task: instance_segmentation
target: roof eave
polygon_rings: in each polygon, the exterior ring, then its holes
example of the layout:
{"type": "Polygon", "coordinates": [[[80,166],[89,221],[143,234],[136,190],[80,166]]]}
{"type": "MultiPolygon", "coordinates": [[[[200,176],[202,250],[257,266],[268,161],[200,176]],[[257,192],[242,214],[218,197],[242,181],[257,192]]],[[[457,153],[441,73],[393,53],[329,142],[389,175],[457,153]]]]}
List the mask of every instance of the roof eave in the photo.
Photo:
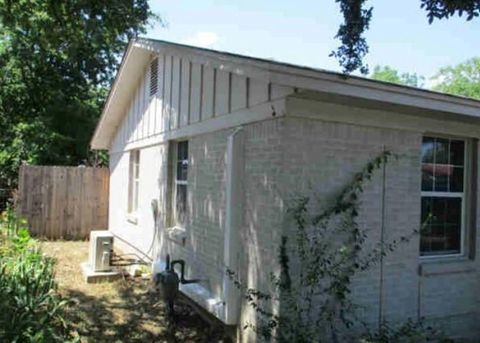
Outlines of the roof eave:
{"type": "Polygon", "coordinates": [[[208,59],[212,67],[216,67],[248,77],[257,78],[276,84],[314,92],[358,98],[374,101],[386,102],[397,105],[402,105],[435,111],[439,111],[471,117],[480,118],[480,101],[462,97],[421,89],[378,81],[355,76],[345,76],[344,74],[283,63],[183,45],[174,43],[143,38],[130,41],[104,107],[101,117],[90,144],[92,149],[109,149],[124,112],[120,113],[123,104],[126,100],[129,89],[134,86],[134,82],[124,82],[126,70],[130,76],[144,67],[147,60],[147,56],[162,49],[174,54],[183,54],[199,63],[208,59]],[[133,62],[131,57],[134,51],[136,55],[133,62]],[[123,96],[118,95],[119,88],[123,96]]]}
{"type": "Polygon", "coordinates": [[[111,87],[103,108],[100,118],[90,142],[90,147],[94,150],[104,150],[110,148],[112,136],[108,131],[116,131],[118,124],[115,120],[115,117],[119,117],[124,115],[122,106],[117,105],[120,103],[124,104],[131,97],[125,96],[124,92],[128,94],[131,89],[136,86],[136,80],[132,81],[133,78],[139,78],[138,71],[144,67],[144,63],[147,59],[148,52],[144,51],[136,46],[136,40],[130,40],[121,61],[120,66],[114,81],[111,87]],[[129,63],[132,58],[141,63],[129,63]],[[114,127],[110,127],[114,121],[114,127]],[[139,54],[143,59],[138,58],[139,54]],[[135,75],[132,79],[132,74],[135,75]]]}

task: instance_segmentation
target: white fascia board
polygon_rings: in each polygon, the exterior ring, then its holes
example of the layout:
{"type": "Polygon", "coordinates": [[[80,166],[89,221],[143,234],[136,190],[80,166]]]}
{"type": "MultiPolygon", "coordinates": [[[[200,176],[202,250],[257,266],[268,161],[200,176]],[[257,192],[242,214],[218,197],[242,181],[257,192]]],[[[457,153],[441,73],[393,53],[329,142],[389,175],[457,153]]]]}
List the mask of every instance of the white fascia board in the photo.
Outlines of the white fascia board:
{"type": "Polygon", "coordinates": [[[103,109],[100,119],[90,143],[92,149],[98,150],[105,149],[109,149],[112,141],[125,115],[128,104],[134,93],[134,91],[139,79],[143,75],[143,71],[150,58],[150,53],[144,49],[140,49],[130,42],[124,57],[103,109]]]}
{"type": "Polygon", "coordinates": [[[187,46],[179,44],[140,38],[130,43],[127,56],[120,69],[119,74],[113,86],[100,121],[91,143],[92,149],[108,149],[125,113],[125,105],[132,93],[130,82],[125,82],[124,79],[133,78],[135,73],[140,74],[152,53],[163,53],[188,59],[193,62],[199,63],[243,76],[266,81],[276,85],[292,87],[297,89],[350,97],[419,108],[428,110],[446,112],[480,118],[480,101],[441,93],[361,78],[355,76],[347,77],[342,74],[243,56],[187,46]],[[130,57],[132,51],[143,57],[135,58],[130,57]],[[130,74],[128,77],[121,74],[130,74]]]}
{"type": "Polygon", "coordinates": [[[226,115],[215,117],[170,131],[166,131],[135,142],[129,143],[119,151],[110,151],[111,154],[130,150],[144,148],[165,143],[171,140],[178,140],[199,135],[248,124],[256,122],[275,119],[286,115],[286,98],[281,98],[273,101],[264,103],[248,108],[239,110],[226,115]]]}
{"type": "MultiPolygon", "coordinates": [[[[388,103],[396,105],[414,107],[427,110],[446,112],[480,118],[480,102],[450,96],[431,92],[425,92],[421,90],[399,88],[397,89],[391,86],[381,87],[373,87],[355,82],[332,80],[325,79],[319,80],[313,80],[305,77],[297,76],[289,77],[289,84],[293,87],[325,93],[388,103]]],[[[285,80],[284,74],[277,77],[273,77],[271,83],[280,82],[285,80]]]]}
{"type": "Polygon", "coordinates": [[[335,103],[324,100],[319,100],[289,96],[286,100],[286,116],[293,118],[303,118],[371,127],[386,128],[398,130],[407,130],[422,133],[433,132],[437,134],[444,134],[450,136],[480,138],[480,120],[476,120],[476,124],[471,121],[446,119],[433,116],[427,116],[419,114],[399,112],[377,108],[378,109],[360,107],[354,104],[348,103],[335,103]]]}
{"type": "Polygon", "coordinates": [[[347,76],[338,73],[260,59],[186,46],[178,44],[144,39],[140,39],[135,43],[140,47],[154,51],[166,50],[170,54],[187,58],[192,61],[208,65],[243,76],[259,79],[279,85],[302,89],[379,101],[440,111],[462,114],[476,117],[480,117],[480,101],[433,91],[421,89],[353,76],[347,76]]]}

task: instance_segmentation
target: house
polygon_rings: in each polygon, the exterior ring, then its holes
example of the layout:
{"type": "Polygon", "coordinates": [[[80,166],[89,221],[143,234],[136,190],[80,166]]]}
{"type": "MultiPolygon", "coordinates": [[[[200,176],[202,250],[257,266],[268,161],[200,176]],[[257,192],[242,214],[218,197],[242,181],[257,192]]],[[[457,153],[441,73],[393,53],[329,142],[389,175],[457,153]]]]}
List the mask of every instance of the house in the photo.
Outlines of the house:
{"type": "Polygon", "coordinates": [[[187,277],[203,279],[200,283],[180,286],[185,294],[226,324],[238,325],[251,316],[240,294],[225,274],[225,267],[238,271],[244,283],[260,289],[274,269],[288,198],[292,192],[308,192],[312,185],[326,194],[344,185],[364,164],[387,148],[401,157],[387,166],[384,179],[375,177],[363,193],[361,225],[369,228],[369,241],[378,241],[382,229],[386,236],[405,235],[418,228],[427,211],[432,211],[436,220],[425,233],[415,236],[399,250],[386,257],[381,268],[375,267],[359,279],[354,289],[355,301],[366,309],[365,320],[374,324],[381,318],[392,322],[425,317],[455,337],[480,338],[478,295],[480,288],[478,220],[478,138],[480,134],[480,102],[470,99],[334,73],[326,71],[144,38],[130,41],[91,143],[91,148],[108,150],[110,158],[110,199],[109,228],[121,249],[152,258],[156,271],[161,270],[166,255],[186,260],[187,277]]]}

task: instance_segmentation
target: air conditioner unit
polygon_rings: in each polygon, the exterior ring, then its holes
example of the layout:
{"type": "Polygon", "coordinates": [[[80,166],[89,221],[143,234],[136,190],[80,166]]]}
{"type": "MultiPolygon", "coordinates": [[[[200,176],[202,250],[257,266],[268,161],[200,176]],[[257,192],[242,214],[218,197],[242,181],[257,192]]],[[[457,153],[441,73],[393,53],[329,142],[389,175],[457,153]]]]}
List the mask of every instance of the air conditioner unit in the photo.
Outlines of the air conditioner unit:
{"type": "Polygon", "coordinates": [[[90,236],[90,240],[89,263],[90,267],[93,272],[108,272],[112,270],[111,261],[112,254],[113,250],[113,235],[109,231],[103,230],[99,230],[97,231],[91,231],[90,236]]]}

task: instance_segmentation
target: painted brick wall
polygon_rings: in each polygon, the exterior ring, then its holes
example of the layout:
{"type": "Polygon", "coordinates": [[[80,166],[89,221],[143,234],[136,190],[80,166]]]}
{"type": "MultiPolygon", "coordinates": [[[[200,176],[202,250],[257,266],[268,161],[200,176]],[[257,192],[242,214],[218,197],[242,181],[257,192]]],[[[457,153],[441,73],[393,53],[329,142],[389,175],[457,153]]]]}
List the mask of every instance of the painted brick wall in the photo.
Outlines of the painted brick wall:
{"type": "MultiPolygon", "coordinates": [[[[167,238],[164,239],[166,249],[173,257],[185,259],[189,267],[187,276],[191,278],[205,278],[209,281],[201,283],[215,296],[222,297],[222,282],[226,269],[223,262],[225,219],[226,160],[227,138],[234,131],[230,129],[189,138],[189,149],[188,200],[190,213],[186,244],[183,246],[167,238]]],[[[283,202],[278,191],[278,178],[281,173],[282,154],[279,135],[282,122],[273,120],[251,124],[244,127],[245,156],[244,185],[244,210],[243,227],[240,233],[243,254],[241,264],[245,267],[237,273],[248,286],[264,285],[273,264],[282,221],[283,202]]]]}
{"type": "MultiPolygon", "coordinates": [[[[249,124],[244,127],[245,155],[244,186],[244,215],[242,232],[242,269],[238,274],[248,286],[267,290],[269,273],[277,269],[276,259],[281,233],[292,228],[284,227],[284,215],[293,194],[315,191],[326,198],[340,188],[371,159],[378,155],[385,148],[399,155],[399,159],[388,164],[386,168],[386,239],[398,238],[418,228],[420,219],[420,152],[422,132],[368,127],[300,118],[287,117],[249,124]]],[[[380,291],[380,274],[378,266],[355,278],[353,293],[355,300],[362,308],[360,315],[373,326],[377,325],[379,317],[379,302],[383,303],[383,315],[386,320],[395,321],[425,316],[434,323],[440,323],[449,334],[476,337],[480,336],[476,323],[479,318],[477,292],[479,288],[478,259],[423,263],[423,275],[418,275],[419,258],[418,253],[419,241],[417,236],[385,259],[382,294],[380,291]]],[[[225,215],[225,161],[228,135],[233,131],[229,129],[190,138],[189,195],[188,199],[190,216],[185,247],[163,236],[158,237],[157,253],[171,253],[173,257],[186,259],[188,267],[187,278],[208,278],[203,284],[216,296],[221,296],[225,215]]],[[[128,166],[128,152],[111,155],[111,194],[110,229],[143,252],[148,248],[153,232],[153,221],[150,208],[151,199],[157,197],[162,207],[161,226],[165,227],[166,207],[168,200],[168,148],[167,144],[141,149],[140,214],[138,224],[132,225],[126,221],[128,166]]],[[[382,173],[378,172],[366,188],[362,201],[360,225],[368,230],[370,245],[379,241],[382,205],[382,173]]],[[[249,308],[242,308],[242,322],[255,320],[255,316],[249,308]]],[[[251,341],[253,337],[240,329],[243,341],[251,341]]],[[[480,243],[477,236],[477,251],[480,243]]]]}
{"type": "MultiPolygon", "coordinates": [[[[166,157],[167,145],[164,144],[141,149],[140,154],[140,176],[138,213],[136,215],[137,223],[135,224],[127,220],[129,157],[129,152],[115,153],[110,155],[110,198],[109,221],[109,230],[116,235],[116,244],[123,250],[128,253],[147,254],[153,256],[155,247],[149,251],[153,237],[155,223],[151,206],[152,199],[157,199],[161,206],[165,205],[166,181],[166,157]]],[[[166,209],[161,207],[159,224],[163,222],[165,217],[166,209]]]]}
{"type": "MultiPolygon", "coordinates": [[[[167,144],[140,149],[140,200],[137,225],[127,221],[128,173],[129,152],[111,154],[110,230],[118,237],[116,244],[126,252],[141,252],[146,253],[152,238],[154,225],[149,202],[154,198],[159,200],[162,215],[158,227],[160,233],[153,255],[162,258],[168,253],[175,259],[185,259],[187,263],[187,278],[196,278],[207,279],[200,283],[209,290],[212,296],[221,297],[223,276],[226,270],[223,264],[225,213],[226,152],[228,135],[232,133],[232,128],[214,133],[189,137],[188,203],[190,215],[186,233],[185,246],[165,235],[165,228],[169,225],[167,221],[168,204],[171,188],[168,181],[168,149],[167,144]]],[[[275,263],[283,219],[283,200],[280,194],[279,178],[282,174],[283,155],[280,136],[284,120],[271,120],[248,125],[244,127],[245,157],[244,210],[243,226],[241,234],[243,255],[241,263],[244,268],[238,271],[239,276],[247,286],[263,288],[269,286],[268,279],[271,271],[275,269],[275,263]]],[[[246,311],[242,317],[246,320],[252,317],[246,311]]]]}
{"type": "MultiPolygon", "coordinates": [[[[353,175],[361,170],[367,162],[381,154],[384,149],[389,150],[400,156],[399,160],[390,162],[386,168],[386,211],[385,234],[386,240],[409,234],[418,227],[420,215],[420,180],[419,176],[420,164],[419,156],[420,138],[416,133],[364,127],[296,118],[287,120],[286,128],[283,140],[285,154],[284,179],[283,186],[301,194],[317,194],[322,199],[331,199],[352,179],[353,175]]],[[[386,319],[393,320],[399,317],[411,317],[416,315],[417,277],[418,238],[386,258],[385,265],[383,306],[386,319]]],[[[360,227],[366,230],[368,235],[367,249],[379,241],[382,222],[382,171],[377,171],[372,180],[367,184],[361,200],[360,227]]],[[[364,307],[362,318],[368,322],[373,323],[377,322],[380,300],[379,288],[380,282],[379,267],[357,277],[354,284],[353,296],[357,304],[364,307]]]]}
{"type": "Polygon", "coordinates": [[[172,257],[185,259],[187,263],[187,278],[208,279],[201,284],[217,296],[221,296],[221,287],[224,270],[222,266],[223,258],[223,236],[225,220],[225,162],[228,130],[189,138],[188,200],[188,206],[189,216],[186,231],[186,240],[184,246],[177,241],[164,237],[165,249],[163,253],[168,251],[172,257]]]}
{"type": "MultiPolygon", "coordinates": [[[[338,190],[371,159],[380,154],[385,147],[399,156],[398,160],[388,163],[386,168],[385,237],[387,241],[410,234],[414,229],[418,229],[420,220],[420,165],[422,133],[402,130],[384,129],[298,118],[289,118],[285,120],[282,139],[284,158],[282,185],[287,208],[289,203],[289,189],[305,193],[314,192],[326,197],[338,190]]],[[[452,261],[440,260],[421,263],[419,256],[419,239],[418,235],[385,258],[382,293],[380,290],[380,270],[378,266],[357,276],[354,282],[353,298],[362,308],[359,312],[362,318],[374,326],[378,324],[380,301],[383,305],[383,319],[393,322],[425,316],[432,324],[439,324],[445,332],[455,337],[479,338],[480,331],[475,324],[479,318],[477,289],[479,289],[478,260],[458,259],[452,261]],[[423,269],[422,277],[417,273],[420,263],[423,269]]],[[[360,226],[368,230],[369,245],[379,241],[382,215],[382,173],[378,171],[363,193],[360,226]]]]}
{"type": "MultiPolygon", "coordinates": [[[[239,274],[241,280],[244,285],[264,291],[273,291],[272,286],[269,281],[271,272],[277,272],[276,258],[282,230],[284,207],[281,182],[284,155],[282,149],[281,136],[284,129],[284,119],[277,119],[246,126],[244,130],[245,146],[244,203],[244,228],[241,233],[244,254],[241,263],[244,267],[239,274]]],[[[241,315],[241,324],[256,322],[256,316],[252,308],[243,303],[241,315]]],[[[242,329],[243,325],[239,325],[238,332],[239,341],[254,341],[255,337],[251,331],[242,329]]]]}

